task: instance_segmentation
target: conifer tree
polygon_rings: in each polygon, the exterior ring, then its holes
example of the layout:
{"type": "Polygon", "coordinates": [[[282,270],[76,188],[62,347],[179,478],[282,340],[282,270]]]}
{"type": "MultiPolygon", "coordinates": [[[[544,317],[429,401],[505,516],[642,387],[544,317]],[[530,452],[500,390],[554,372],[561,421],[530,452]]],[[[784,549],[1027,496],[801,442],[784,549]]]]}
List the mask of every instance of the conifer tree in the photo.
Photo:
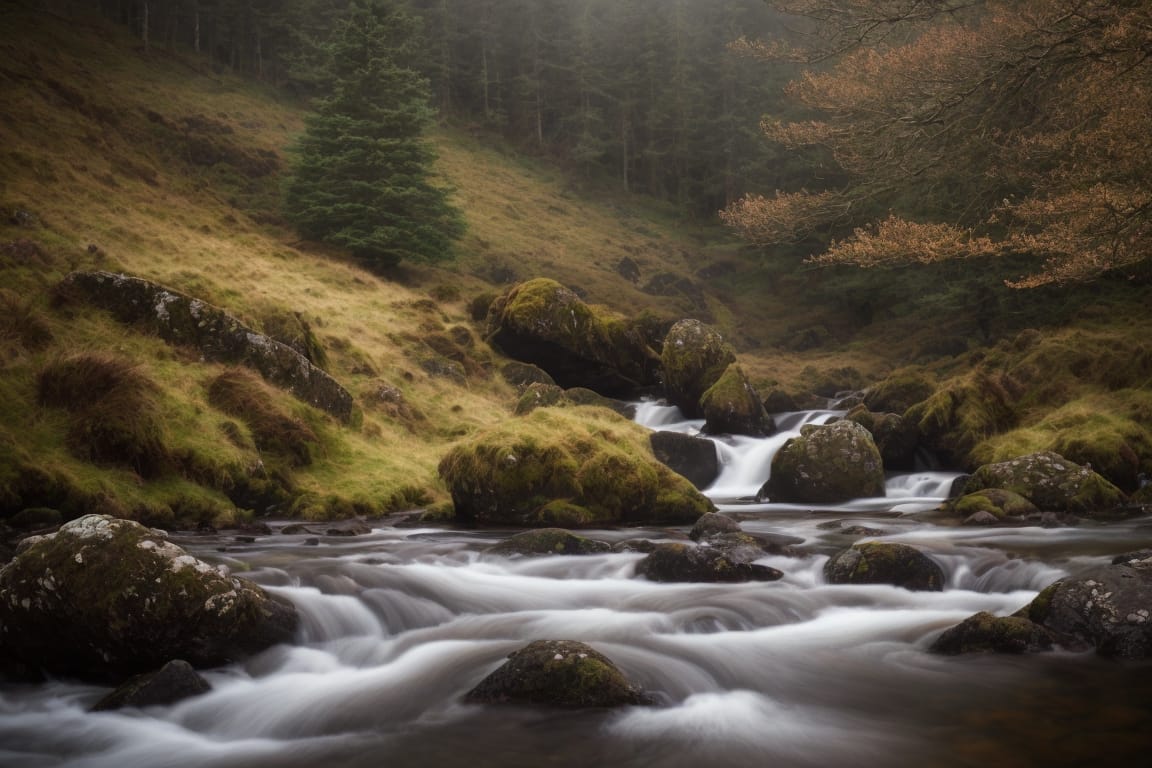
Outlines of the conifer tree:
{"type": "Polygon", "coordinates": [[[449,258],[453,241],[460,237],[464,228],[461,213],[448,202],[449,191],[432,183],[434,154],[423,134],[433,118],[428,84],[414,66],[418,40],[413,19],[386,0],[356,2],[324,49],[324,92],[297,148],[297,161],[286,194],[286,214],[304,236],[346,248],[371,268],[385,268],[403,260],[431,261],[449,258]]]}

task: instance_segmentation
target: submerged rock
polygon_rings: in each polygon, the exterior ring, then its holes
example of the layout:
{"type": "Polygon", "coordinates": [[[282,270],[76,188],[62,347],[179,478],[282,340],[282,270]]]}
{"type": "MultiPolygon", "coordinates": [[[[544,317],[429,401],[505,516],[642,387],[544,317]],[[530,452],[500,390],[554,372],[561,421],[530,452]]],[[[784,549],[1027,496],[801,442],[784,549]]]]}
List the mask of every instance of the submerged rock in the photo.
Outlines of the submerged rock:
{"type": "Polygon", "coordinates": [[[602,408],[575,406],[567,408],[542,408],[521,418],[511,419],[451,449],[439,463],[439,473],[449,489],[458,518],[475,524],[573,528],[618,524],[659,523],[692,523],[714,505],[685,479],[657,461],[648,447],[649,431],[602,408]]]}
{"type": "Polygon", "coordinates": [[[715,444],[709,440],[681,433],[668,431],[657,431],[650,434],[649,441],[654,455],[659,461],[686,478],[698,489],[705,489],[714,482],[720,473],[720,465],[715,444]]]}
{"type": "Polygon", "coordinates": [[[955,655],[978,652],[991,652],[1021,654],[1051,650],[1053,643],[1052,635],[1044,628],[1025,618],[1017,616],[999,617],[987,612],[980,612],[945,631],[929,648],[930,652],[947,655],[955,655]]]}
{"type": "Polygon", "coordinates": [[[943,591],[944,573],[940,566],[928,556],[908,545],[892,542],[866,542],[857,544],[838,553],[828,560],[824,567],[824,578],[831,584],[887,584],[915,591],[943,591]]]}
{"type": "Polygon", "coordinates": [[[855,498],[885,496],[885,480],[883,463],[872,437],[865,428],[852,421],[839,421],[825,426],[808,425],[802,428],[800,436],[788,440],[772,459],[770,478],[759,494],[773,502],[834,503],[855,498]]]}
{"type": "Polygon", "coordinates": [[[646,699],[639,689],[633,686],[611,660],[584,643],[561,640],[538,640],[509,655],[508,661],[485,678],[465,696],[465,702],[477,704],[511,704],[573,708],[599,708],[646,704],[646,699]]]}
{"type": "Polygon", "coordinates": [[[605,553],[612,550],[609,544],[584,537],[561,528],[546,528],[537,530],[521,532],[487,549],[488,553],[506,556],[516,555],[527,556],[560,555],[585,555],[605,553]]]}
{"type": "Polygon", "coordinates": [[[1078,576],[1060,580],[1043,590],[1020,614],[1051,631],[1060,644],[1073,649],[1092,648],[1101,656],[1129,659],[1143,659],[1152,657],[1152,557],[1096,567],[1078,576]]]}
{"type": "MultiPolygon", "coordinates": [[[[677,583],[684,582],[726,582],[773,581],[782,578],[783,573],[775,568],[750,562],[739,555],[730,554],[723,548],[701,545],[672,543],[657,545],[648,556],[637,565],[637,574],[652,581],[677,583]]],[[[756,555],[763,555],[763,551],[759,550],[756,555]]]]}
{"type": "Polygon", "coordinates": [[[211,685],[185,660],[173,660],[154,672],[134,676],[106,696],[93,706],[93,711],[102,711],[133,707],[165,706],[211,691],[211,685]]]}
{"type": "Polygon", "coordinates": [[[1053,452],[1040,452],[997,463],[981,466],[967,482],[964,488],[966,495],[993,488],[1008,490],[1026,498],[1041,510],[1082,514],[1105,513],[1122,506],[1126,499],[1122,491],[1090,468],[1078,465],[1053,452]]]}
{"type": "Polygon", "coordinates": [[[545,371],[562,387],[585,387],[606,396],[635,399],[657,385],[658,359],[639,329],[583,302],[574,292],[550,279],[539,278],[515,285],[492,303],[488,316],[489,340],[509,357],[535,365],[545,371]]]}
{"type": "Polygon", "coordinates": [[[736,361],[735,353],[717,330],[697,320],[689,319],[677,322],[669,331],[665,339],[661,355],[661,362],[666,397],[671,404],[676,405],[687,418],[700,418],[704,416],[701,400],[705,392],[720,380],[728,366],[736,361]]]}
{"type": "Polygon", "coordinates": [[[64,524],[57,533],[25,540],[15,558],[0,573],[0,653],[12,660],[49,673],[101,680],[154,670],[171,659],[182,658],[198,667],[223,664],[278,643],[291,642],[297,621],[295,608],[271,599],[260,587],[200,561],[167,540],[163,532],[105,515],[88,515],[64,524]]]}

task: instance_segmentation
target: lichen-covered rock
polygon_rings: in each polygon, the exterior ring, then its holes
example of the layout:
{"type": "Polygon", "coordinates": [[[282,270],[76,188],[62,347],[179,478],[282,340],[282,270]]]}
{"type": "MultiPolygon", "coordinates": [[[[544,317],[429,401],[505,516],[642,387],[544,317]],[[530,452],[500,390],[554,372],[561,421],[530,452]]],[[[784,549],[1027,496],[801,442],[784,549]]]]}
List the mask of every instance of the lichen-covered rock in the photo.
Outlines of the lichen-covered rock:
{"type": "Polygon", "coordinates": [[[775,502],[820,503],[834,503],[856,498],[885,496],[883,463],[872,437],[865,428],[851,421],[839,421],[825,426],[808,425],[801,429],[801,435],[786,442],[773,458],[769,479],[759,494],[775,502]]]}
{"type": "Polygon", "coordinates": [[[867,542],[857,544],[836,554],[827,561],[824,567],[824,575],[827,582],[833,584],[887,584],[915,591],[943,591],[944,573],[940,566],[927,555],[908,545],[892,542],[867,542]]]}
{"type": "Polygon", "coordinates": [[[465,702],[477,704],[506,704],[544,706],[564,708],[599,708],[646,704],[646,699],[639,689],[632,685],[611,660],[584,643],[561,640],[538,640],[509,655],[508,660],[466,694],[465,702]]]}
{"type": "Polygon", "coordinates": [[[1043,590],[1020,614],[1050,631],[1061,645],[1073,649],[1094,648],[1100,656],[1128,659],[1144,659],[1152,657],[1152,557],[1098,567],[1077,576],[1060,580],[1043,590]]]}
{"type": "Polygon", "coordinates": [[[698,489],[705,489],[714,482],[720,473],[720,465],[715,444],[709,440],[678,432],[664,431],[656,431],[650,435],[649,440],[653,453],[659,461],[686,478],[698,489]]]}
{"type": "Polygon", "coordinates": [[[688,319],[677,322],[669,331],[664,342],[661,355],[661,364],[666,397],[671,404],[676,405],[687,418],[700,418],[705,416],[701,401],[705,392],[719,380],[729,366],[736,361],[735,353],[717,330],[697,320],[688,319]]]}
{"type": "Polygon", "coordinates": [[[297,620],[295,608],[272,599],[259,587],[200,561],[165,539],[163,532],[105,515],[88,515],[64,524],[57,533],[25,540],[15,558],[0,573],[0,653],[27,666],[52,673],[95,679],[117,678],[156,669],[171,659],[182,658],[197,666],[219,665],[292,638],[297,620]]]}
{"type": "Polygon", "coordinates": [[[527,557],[553,555],[587,555],[611,552],[610,544],[575,534],[567,530],[558,528],[545,528],[518,533],[487,549],[488,553],[506,556],[518,555],[527,557]]]}
{"type": "Polygon", "coordinates": [[[1041,452],[1019,457],[1008,461],[981,466],[965,484],[965,493],[970,494],[990,488],[998,488],[1012,491],[1026,498],[1041,510],[1082,514],[1106,513],[1124,504],[1126,497],[1118,488],[1088,467],[1078,465],[1053,452],[1041,452]]]}
{"type": "Polygon", "coordinates": [[[718,513],[708,513],[700,517],[693,526],[689,534],[689,538],[696,541],[706,540],[715,536],[730,533],[737,533],[742,531],[738,522],[729,516],[718,513]]]}
{"type": "Polygon", "coordinates": [[[700,407],[706,421],[703,431],[709,434],[734,434],[760,437],[773,433],[776,427],[772,418],[765,409],[759,395],[751,384],[743,370],[738,364],[732,363],[724,371],[718,380],[702,394],[700,401],[700,407]]]}
{"type": "MultiPolygon", "coordinates": [[[[724,548],[692,544],[671,543],[657,545],[649,555],[637,565],[636,574],[652,581],[663,582],[727,582],[772,581],[782,578],[783,574],[777,569],[751,562],[745,557],[732,554],[724,548]]],[[[756,547],[758,554],[762,555],[763,551],[756,547]]]]}
{"type": "Polygon", "coordinates": [[[173,660],[156,671],[134,676],[106,696],[93,706],[93,711],[104,711],[132,707],[167,706],[182,700],[211,691],[211,685],[185,660],[173,660]]]}
{"type": "Polygon", "coordinates": [[[65,277],[57,290],[60,296],[75,300],[82,300],[108,311],[121,322],[132,324],[154,333],[167,342],[196,347],[207,361],[244,365],[259,372],[267,381],[288,390],[300,399],[345,421],[351,419],[354,403],[351,394],[334,379],[290,346],[248,328],[223,310],[171,289],[137,277],[98,271],[72,273],[65,277]]]}
{"type": "Polygon", "coordinates": [[[1031,501],[1015,492],[999,488],[988,488],[967,494],[955,500],[951,507],[952,511],[959,516],[966,518],[977,513],[982,512],[992,515],[997,520],[1013,517],[1024,517],[1038,514],[1039,510],[1031,501]]]}
{"type": "Polygon", "coordinates": [[[980,612],[947,630],[931,644],[930,652],[947,655],[955,655],[982,652],[1011,653],[1015,654],[1032,653],[1050,650],[1053,645],[1052,635],[1044,628],[1025,618],[1017,616],[999,617],[987,612],[980,612]]]}
{"type": "Polygon", "coordinates": [[[715,507],[685,479],[656,460],[648,446],[649,431],[601,407],[540,408],[521,418],[511,419],[452,448],[442,459],[438,469],[451,494],[458,518],[474,524],[534,527],[578,527],[665,522],[688,524],[715,507]]]}
{"type": "Polygon", "coordinates": [[[606,396],[634,399],[653,388],[657,382],[658,358],[648,345],[639,329],[583,302],[576,294],[553,280],[539,278],[515,285],[492,304],[488,317],[489,341],[510,357],[536,365],[545,371],[562,387],[585,387],[606,396]]]}

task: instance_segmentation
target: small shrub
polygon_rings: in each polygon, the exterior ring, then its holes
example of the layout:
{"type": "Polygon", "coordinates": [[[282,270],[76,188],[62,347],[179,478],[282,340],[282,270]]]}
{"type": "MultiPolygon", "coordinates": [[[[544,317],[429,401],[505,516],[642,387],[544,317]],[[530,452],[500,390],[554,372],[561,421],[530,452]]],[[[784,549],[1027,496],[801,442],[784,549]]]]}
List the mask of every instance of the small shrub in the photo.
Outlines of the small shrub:
{"type": "Polygon", "coordinates": [[[7,289],[0,289],[0,345],[12,345],[31,352],[39,351],[50,345],[54,337],[48,322],[32,305],[30,301],[7,289]]]}

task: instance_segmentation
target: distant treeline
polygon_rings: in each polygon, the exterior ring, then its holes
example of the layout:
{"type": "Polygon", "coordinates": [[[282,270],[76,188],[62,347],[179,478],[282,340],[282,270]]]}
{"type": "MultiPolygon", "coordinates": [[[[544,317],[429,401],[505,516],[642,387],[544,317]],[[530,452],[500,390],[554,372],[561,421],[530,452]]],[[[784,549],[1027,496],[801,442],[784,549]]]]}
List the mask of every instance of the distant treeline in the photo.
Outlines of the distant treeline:
{"type": "MultiPolygon", "coordinates": [[[[436,106],[445,120],[514,142],[521,150],[549,155],[588,177],[611,179],[618,187],[674,202],[684,215],[708,217],[751,190],[794,189],[805,183],[811,167],[765,142],[758,126],[763,112],[780,110],[783,86],[796,72],[789,65],[768,65],[728,49],[737,38],[768,39],[784,35],[783,18],[758,0],[408,0],[395,3],[422,20],[423,60],[416,63],[431,81],[436,106]]],[[[310,53],[348,10],[348,0],[98,0],[103,14],[131,27],[147,46],[180,46],[195,50],[216,66],[310,94],[310,53]]]]}

